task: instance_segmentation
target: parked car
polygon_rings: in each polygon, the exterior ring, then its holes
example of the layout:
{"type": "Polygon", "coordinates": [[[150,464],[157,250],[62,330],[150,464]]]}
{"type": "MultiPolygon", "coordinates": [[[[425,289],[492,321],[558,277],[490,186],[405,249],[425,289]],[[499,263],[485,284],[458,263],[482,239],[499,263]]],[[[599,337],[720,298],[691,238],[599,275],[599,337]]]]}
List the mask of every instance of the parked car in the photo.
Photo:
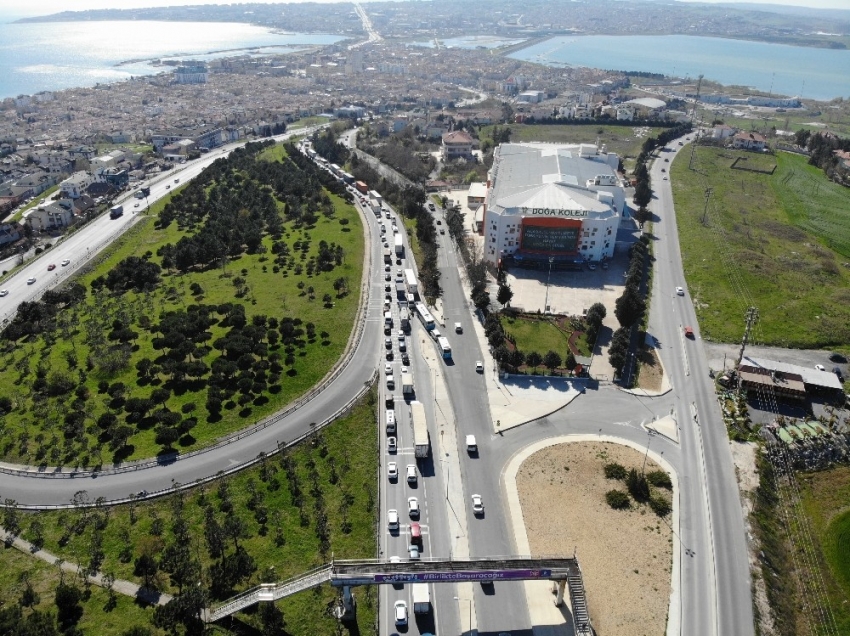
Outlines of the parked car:
{"type": "Polygon", "coordinates": [[[820,364],[816,364],[814,368],[819,371],[825,371],[825,367],[824,366],[820,364]]]}
{"type": "Polygon", "coordinates": [[[843,354],[836,352],[830,353],[829,360],[832,362],[843,363],[847,363],[847,358],[843,354]]]}
{"type": "Polygon", "coordinates": [[[843,384],[844,380],[843,374],[840,368],[836,366],[837,367],[833,367],[832,372],[837,376],[838,380],[843,384]]]}

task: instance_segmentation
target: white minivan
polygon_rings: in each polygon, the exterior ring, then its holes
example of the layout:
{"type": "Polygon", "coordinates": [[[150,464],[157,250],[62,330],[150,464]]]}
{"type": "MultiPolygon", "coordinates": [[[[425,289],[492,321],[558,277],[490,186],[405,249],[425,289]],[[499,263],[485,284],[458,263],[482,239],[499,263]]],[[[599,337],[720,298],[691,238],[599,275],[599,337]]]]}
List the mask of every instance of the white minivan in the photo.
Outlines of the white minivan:
{"type": "Polygon", "coordinates": [[[466,435],[466,441],[467,451],[472,454],[473,453],[477,453],[478,450],[477,447],[476,439],[474,435],[466,435]]]}
{"type": "Polygon", "coordinates": [[[417,481],[417,473],[415,464],[408,464],[406,470],[407,482],[414,485],[417,481]]]}
{"type": "Polygon", "coordinates": [[[388,409],[386,412],[386,432],[389,434],[395,434],[396,430],[396,422],[394,410],[388,409]]]}

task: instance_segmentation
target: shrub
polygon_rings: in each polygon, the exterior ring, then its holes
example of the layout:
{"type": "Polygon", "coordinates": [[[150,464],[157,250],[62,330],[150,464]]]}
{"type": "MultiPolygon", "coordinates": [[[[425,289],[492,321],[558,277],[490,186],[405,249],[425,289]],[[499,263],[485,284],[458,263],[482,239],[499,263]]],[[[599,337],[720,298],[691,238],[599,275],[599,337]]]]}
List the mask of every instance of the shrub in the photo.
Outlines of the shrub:
{"type": "Polygon", "coordinates": [[[663,517],[669,514],[672,510],[672,506],[669,500],[661,494],[654,494],[649,500],[649,506],[659,517],[663,517]]]}
{"type": "Polygon", "coordinates": [[[604,466],[604,474],[607,479],[612,479],[625,480],[627,473],[625,467],[620,464],[616,463],[609,463],[604,466]]]}
{"type": "Polygon", "coordinates": [[[639,473],[634,468],[629,471],[626,480],[626,484],[630,495],[637,501],[647,501],[649,498],[649,488],[645,474],[639,473]]]}
{"type": "Polygon", "coordinates": [[[630,498],[625,492],[618,490],[611,490],[606,493],[606,501],[611,508],[619,510],[630,508],[630,498]]]}
{"type": "Polygon", "coordinates": [[[665,471],[659,470],[648,472],[646,476],[648,482],[653,486],[670,490],[672,489],[672,482],[669,475],[665,471]]]}

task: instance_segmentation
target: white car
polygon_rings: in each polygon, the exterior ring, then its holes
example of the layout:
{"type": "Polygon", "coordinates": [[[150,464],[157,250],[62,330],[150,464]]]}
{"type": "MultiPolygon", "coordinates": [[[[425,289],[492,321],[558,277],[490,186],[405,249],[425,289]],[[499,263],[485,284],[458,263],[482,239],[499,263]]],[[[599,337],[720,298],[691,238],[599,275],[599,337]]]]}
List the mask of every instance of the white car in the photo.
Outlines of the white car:
{"type": "Polygon", "coordinates": [[[483,373],[484,369],[484,367],[483,362],[477,360],[475,368],[476,372],[483,373]]]}
{"type": "Polygon", "coordinates": [[[420,551],[418,545],[414,544],[410,544],[408,548],[408,552],[409,560],[420,560],[420,551]]]}
{"type": "Polygon", "coordinates": [[[407,482],[414,484],[417,482],[417,473],[415,464],[408,464],[406,470],[406,474],[407,482]]]}
{"type": "Polygon", "coordinates": [[[9,291],[5,289],[1,289],[3,290],[0,290],[0,297],[4,297],[8,295],[9,291]]]}
{"type": "Polygon", "coordinates": [[[36,278],[35,277],[31,277],[27,280],[27,284],[30,285],[34,284],[36,282],[36,278]]]}
{"type": "Polygon", "coordinates": [[[139,203],[135,203],[137,204],[134,204],[134,208],[139,208],[140,204],[139,203]]]}
{"type": "Polygon", "coordinates": [[[399,626],[404,626],[408,624],[408,610],[406,601],[402,600],[395,601],[394,608],[395,624],[399,626]]]}
{"type": "Polygon", "coordinates": [[[387,515],[388,513],[388,529],[392,531],[393,530],[399,530],[399,517],[397,509],[389,509],[387,515]]]}
{"type": "Polygon", "coordinates": [[[680,287],[676,287],[676,294],[679,296],[684,296],[684,290],[683,288],[679,286],[680,287]]]}
{"type": "Polygon", "coordinates": [[[472,506],[473,512],[476,516],[483,514],[484,510],[483,502],[481,496],[477,494],[473,494],[471,498],[472,500],[472,506]]]}
{"type": "Polygon", "coordinates": [[[398,477],[398,468],[396,462],[389,462],[387,466],[387,472],[389,480],[396,480],[398,477]]]}
{"type": "Polygon", "coordinates": [[[397,442],[395,436],[391,436],[387,438],[387,448],[389,453],[395,453],[397,450],[397,442]]]}
{"type": "Polygon", "coordinates": [[[389,363],[385,363],[385,375],[392,375],[393,373],[392,365],[389,363]]]}
{"type": "Polygon", "coordinates": [[[419,517],[420,513],[420,509],[418,499],[415,497],[409,497],[408,500],[408,508],[410,517],[419,517]]]}
{"type": "Polygon", "coordinates": [[[814,368],[819,371],[825,371],[825,367],[824,366],[820,364],[816,364],[814,368]]]}
{"type": "Polygon", "coordinates": [[[70,264],[70,260],[69,259],[65,259],[59,264],[63,267],[64,267],[70,264]]]}
{"type": "Polygon", "coordinates": [[[403,341],[404,340],[406,335],[404,331],[402,330],[398,330],[397,333],[397,337],[399,341],[403,341]]]}

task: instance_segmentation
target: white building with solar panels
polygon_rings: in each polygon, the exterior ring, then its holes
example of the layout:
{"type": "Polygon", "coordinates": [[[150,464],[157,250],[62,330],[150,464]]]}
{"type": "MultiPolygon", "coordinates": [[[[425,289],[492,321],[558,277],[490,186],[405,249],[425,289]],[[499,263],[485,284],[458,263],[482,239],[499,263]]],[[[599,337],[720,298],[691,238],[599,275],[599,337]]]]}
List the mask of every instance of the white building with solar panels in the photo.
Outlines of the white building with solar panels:
{"type": "Polygon", "coordinates": [[[564,265],[603,261],[613,256],[619,222],[626,206],[624,191],[617,173],[619,157],[592,144],[568,145],[533,143],[502,144],[494,151],[494,163],[488,175],[488,187],[481,233],[484,237],[484,259],[495,265],[506,259],[516,265],[535,267],[552,260],[553,264],[564,265]]]}

